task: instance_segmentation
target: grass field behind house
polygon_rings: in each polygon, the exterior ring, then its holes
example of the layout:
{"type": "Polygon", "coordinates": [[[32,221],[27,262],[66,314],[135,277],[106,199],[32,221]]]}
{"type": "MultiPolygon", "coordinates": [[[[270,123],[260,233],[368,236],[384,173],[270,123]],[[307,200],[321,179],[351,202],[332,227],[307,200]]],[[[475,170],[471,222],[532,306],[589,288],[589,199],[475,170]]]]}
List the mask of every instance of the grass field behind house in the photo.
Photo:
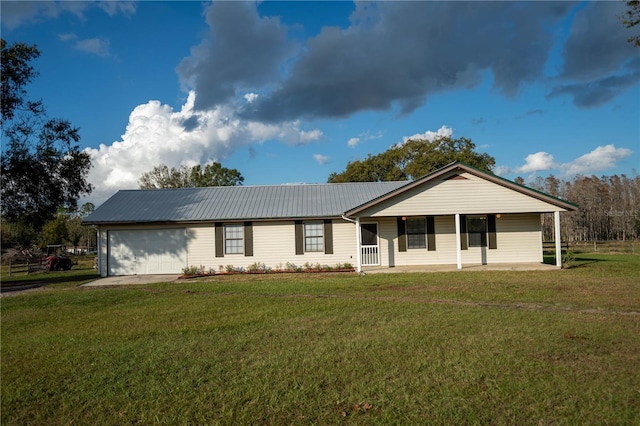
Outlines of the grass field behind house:
{"type": "MultiPolygon", "coordinates": [[[[640,424],[640,256],[580,254],[568,270],[522,272],[494,271],[369,275],[341,274],[241,275],[121,288],[77,288],[78,278],[30,293],[1,298],[1,424],[439,424],[640,424]]],[[[82,268],[69,272],[81,276],[82,268]]]]}

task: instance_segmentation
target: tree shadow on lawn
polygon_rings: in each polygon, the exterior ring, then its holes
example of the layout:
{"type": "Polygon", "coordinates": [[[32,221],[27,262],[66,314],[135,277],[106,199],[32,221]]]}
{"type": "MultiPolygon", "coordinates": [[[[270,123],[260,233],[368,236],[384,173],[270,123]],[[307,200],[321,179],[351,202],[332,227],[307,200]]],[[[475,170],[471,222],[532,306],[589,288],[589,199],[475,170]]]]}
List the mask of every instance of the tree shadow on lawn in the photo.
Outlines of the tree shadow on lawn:
{"type": "Polygon", "coordinates": [[[74,274],[67,274],[64,272],[59,272],[54,276],[48,276],[40,274],[32,279],[21,277],[7,279],[3,277],[0,283],[0,290],[2,293],[6,293],[37,288],[52,284],[66,283],[71,284],[77,283],[79,284],[99,278],[98,274],[94,272],[90,273],[74,274]]]}
{"type": "MultiPolygon", "coordinates": [[[[587,266],[591,264],[609,261],[609,259],[596,258],[579,256],[574,256],[573,259],[567,261],[564,257],[567,254],[563,254],[563,267],[568,269],[579,268],[587,266]]],[[[551,255],[545,255],[543,259],[543,264],[555,265],[555,256],[551,255]]]]}
{"type": "Polygon", "coordinates": [[[576,259],[571,263],[570,268],[580,268],[585,267],[591,264],[602,262],[606,262],[610,260],[606,259],[588,258],[581,257],[576,259]]]}

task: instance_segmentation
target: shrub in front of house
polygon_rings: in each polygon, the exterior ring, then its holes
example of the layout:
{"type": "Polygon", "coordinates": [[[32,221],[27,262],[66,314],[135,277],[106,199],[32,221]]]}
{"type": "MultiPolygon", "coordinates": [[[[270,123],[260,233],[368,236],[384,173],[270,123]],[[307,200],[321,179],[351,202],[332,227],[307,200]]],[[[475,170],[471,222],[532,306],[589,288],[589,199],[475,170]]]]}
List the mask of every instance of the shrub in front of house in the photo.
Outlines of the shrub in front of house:
{"type": "MultiPolygon", "coordinates": [[[[291,262],[286,262],[286,264],[277,264],[273,269],[262,262],[255,262],[247,267],[235,266],[231,264],[225,265],[219,265],[217,274],[233,274],[246,273],[250,274],[281,273],[297,273],[328,272],[351,272],[355,268],[349,263],[339,263],[332,265],[316,263],[314,264],[307,262],[301,266],[291,262]]],[[[196,267],[183,268],[183,274],[188,276],[187,272],[199,271],[196,267]]],[[[213,269],[210,274],[214,274],[213,269]]]]}

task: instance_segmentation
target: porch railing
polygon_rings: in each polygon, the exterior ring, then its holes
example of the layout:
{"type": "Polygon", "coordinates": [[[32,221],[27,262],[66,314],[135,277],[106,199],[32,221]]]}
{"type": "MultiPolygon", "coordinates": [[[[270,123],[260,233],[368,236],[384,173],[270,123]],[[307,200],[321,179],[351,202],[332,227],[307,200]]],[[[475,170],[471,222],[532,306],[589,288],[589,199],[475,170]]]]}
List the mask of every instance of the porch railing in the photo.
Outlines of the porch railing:
{"type": "Polygon", "coordinates": [[[379,250],[377,245],[362,245],[361,248],[361,260],[363,266],[374,266],[380,264],[379,254],[379,250]]]}

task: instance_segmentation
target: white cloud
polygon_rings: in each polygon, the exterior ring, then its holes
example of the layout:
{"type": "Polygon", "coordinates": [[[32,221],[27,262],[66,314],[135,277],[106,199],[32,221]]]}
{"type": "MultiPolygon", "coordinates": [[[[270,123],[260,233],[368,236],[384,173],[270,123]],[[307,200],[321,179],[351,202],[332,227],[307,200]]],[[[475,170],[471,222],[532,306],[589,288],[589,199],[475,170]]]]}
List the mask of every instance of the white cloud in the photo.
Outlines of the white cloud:
{"type": "Polygon", "coordinates": [[[259,96],[258,94],[254,93],[248,93],[244,95],[245,100],[249,103],[251,103],[255,101],[259,96]]]}
{"type": "Polygon", "coordinates": [[[407,136],[403,137],[403,143],[411,139],[414,140],[426,140],[431,142],[437,138],[442,137],[451,137],[453,134],[453,129],[450,127],[444,125],[435,132],[431,131],[427,131],[422,134],[415,134],[411,136],[407,136]]]}
{"type": "Polygon", "coordinates": [[[116,0],[118,1],[101,1],[97,2],[97,6],[110,16],[114,16],[119,13],[121,13],[126,17],[130,17],[136,13],[136,3],[133,1],[116,0]]]}
{"type": "Polygon", "coordinates": [[[353,148],[356,147],[359,143],[360,142],[360,138],[354,137],[355,138],[350,138],[347,143],[349,147],[353,148]]]}
{"type": "Polygon", "coordinates": [[[569,163],[563,164],[562,168],[566,175],[587,174],[613,168],[616,166],[616,162],[629,156],[633,153],[630,149],[622,148],[617,148],[612,144],[601,146],[569,163]]]}
{"type": "Polygon", "coordinates": [[[63,34],[58,34],[58,39],[62,41],[68,41],[75,40],[77,39],[77,35],[73,33],[65,33],[63,34]]]}
{"type": "MultiPolygon", "coordinates": [[[[308,143],[313,141],[318,140],[323,136],[323,134],[320,130],[316,129],[309,131],[301,131],[299,132],[300,138],[300,142],[303,143],[308,143]]],[[[295,122],[296,127],[297,129],[298,123],[299,122],[295,122]]]]}
{"type": "Polygon", "coordinates": [[[552,154],[545,152],[539,152],[528,155],[525,159],[525,164],[519,167],[512,169],[506,166],[497,166],[495,170],[496,174],[501,175],[520,173],[529,173],[531,178],[535,177],[536,172],[547,171],[557,171],[566,176],[573,176],[579,174],[586,174],[598,172],[609,169],[616,168],[617,162],[631,155],[632,151],[626,148],[617,148],[612,144],[604,146],[599,146],[590,152],[579,157],[572,161],[564,163],[559,163],[555,161],[552,154]]]}
{"type": "Polygon", "coordinates": [[[85,13],[95,7],[97,7],[102,10],[110,16],[114,16],[120,13],[126,17],[130,17],[136,13],[136,7],[135,2],[125,1],[118,0],[118,1],[99,1],[94,2],[84,1],[11,1],[2,3],[2,14],[0,14],[1,21],[4,28],[11,30],[24,25],[28,25],[37,24],[49,20],[55,19],[64,14],[68,13],[76,16],[78,20],[85,21],[85,13]]]}
{"type": "Polygon", "coordinates": [[[276,139],[293,146],[306,144],[319,139],[324,135],[321,131],[316,129],[309,131],[300,130],[299,125],[299,120],[291,123],[268,124],[257,122],[246,122],[246,126],[253,141],[263,142],[267,140],[276,139]]]}
{"type": "Polygon", "coordinates": [[[347,141],[348,147],[354,148],[363,141],[367,141],[376,139],[380,139],[384,136],[382,130],[372,134],[368,129],[367,131],[361,133],[356,137],[351,138],[347,141]]]}
{"type": "Polygon", "coordinates": [[[58,40],[67,43],[73,43],[73,48],[77,50],[103,57],[106,57],[111,55],[110,41],[108,39],[101,37],[86,39],[78,39],[78,36],[74,33],[62,33],[57,36],[58,40]]]}
{"type": "Polygon", "coordinates": [[[494,170],[493,170],[495,174],[499,176],[503,176],[509,174],[511,174],[511,170],[508,166],[504,166],[501,165],[497,166],[496,166],[494,170]]]}
{"type": "Polygon", "coordinates": [[[105,57],[110,55],[110,43],[108,39],[104,38],[90,38],[92,39],[79,40],[74,46],[75,49],[88,53],[95,54],[95,55],[105,57]]]}
{"type": "Polygon", "coordinates": [[[314,154],[313,158],[319,163],[317,164],[323,165],[327,164],[329,160],[329,157],[324,155],[318,154],[314,154]]]}
{"type": "Polygon", "coordinates": [[[94,191],[87,199],[97,205],[101,203],[118,190],[138,188],[138,180],[141,174],[160,164],[176,167],[182,165],[191,166],[224,159],[232,152],[243,147],[269,140],[277,140],[294,145],[308,142],[323,136],[319,130],[304,131],[299,128],[299,123],[284,123],[278,126],[242,121],[234,117],[234,109],[228,106],[220,106],[208,111],[194,111],[195,94],[191,92],[186,102],[178,112],[171,107],[154,100],[138,106],[131,112],[126,130],[119,141],[86,150],[91,156],[93,166],[87,179],[96,187],[94,191]]]}
{"type": "Polygon", "coordinates": [[[532,154],[528,155],[525,159],[525,164],[522,166],[515,169],[515,172],[520,173],[534,173],[537,171],[549,170],[556,167],[556,163],[554,162],[553,155],[546,152],[539,152],[532,154]]]}

